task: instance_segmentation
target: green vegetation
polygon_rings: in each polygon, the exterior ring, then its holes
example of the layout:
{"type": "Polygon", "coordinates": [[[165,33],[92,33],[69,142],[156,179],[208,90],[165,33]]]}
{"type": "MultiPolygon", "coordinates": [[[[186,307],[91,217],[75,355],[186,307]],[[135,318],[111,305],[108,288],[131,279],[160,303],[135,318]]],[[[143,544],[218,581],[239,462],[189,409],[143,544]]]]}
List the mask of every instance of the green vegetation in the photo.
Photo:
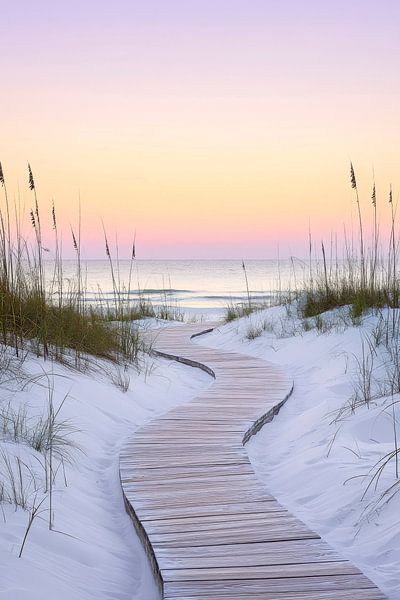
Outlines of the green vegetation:
{"type": "Polygon", "coordinates": [[[115,359],[124,354],[123,345],[121,338],[122,331],[116,328],[109,327],[103,317],[91,309],[85,310],[72,303],[65,305],[51,304],[43,295],[38,293],[28,285],[17,293],[13,290],[3,286],[0,282],[0,317],[2,340],[4,344],[14,345],[17,352],[23,348],[27,340],[34,341],[32,346],[38,354],[43,354],[46,358],[50,353],[57,359],[62,359],[68,350],[74,351],[77,358],[84,353],[109,359],[115,359]]]}
{"type": "Polygon", "coordinates": [[[250,325],[247,330],[246,333],[245,338],[250,341],[255,339],[261,336],[264,330],[263,326],[261,325],[258,326],[254,325],[250,325]]]}
{"type": "Polygon", "coordinates": [[[140,320],[146,318],[152,318],[171,321],[184,321],[184,315],[177,304],[174,304],[164,299],[160,305],[156,305],[149,299],[142,298],[135,302],[124,308],[116,313],[112,308],[107,311],[105,318],[110,321],[130,322],[140,320]]]}
{"type": "Polygon", "coordinates": [[[367,309],[374,307],[381,308],[385,306],[391,306],[390,293],[383,287],[371,289],[367,287],[350,287],[346,281],[342,281],[328,286],[328,289],[318,287],[316,284],[311,288],[306,289],[301,304],[301,313],[304,318],[312,317],[333,309],[344,306],[351,305],[352,309],[352,316],[357,317],[361,316],[367,309]]]}
{"type": "MultiPolygon", "coordinates": [[[[72,242],[76,255],[76,275],[74,281],[66,283],[63,276],[63,264],[55,208],[53,204],[51,215],[54,235],[55,259],[52,276],[46,281],[41,217],[33,172],[28,164],[28,184],[32,193],[33,207],[30,211],[30,219],[35,241],[31,245],[23,236],[21,218],[16,206],[10,206],[5,176],[0,162],[0,186],[3,190],[4,201],[0,213],[0,339],[3,344],[13,347],[17,355],[26,349],[33,350],[39,355],[56,359],[78,367],[84,366],[89,356],[99,357],[122,363],[135,361],[138,355],[140,344],[138,333],[129,321],[147,316],[157,316],[157,310],[148,302],[140,301],[135,304],[121,300],[123,295],[119,285],[118,266],[112,259],[106,233],[105,238],[106,254],[109,261],[114,290],[113,303],[111,309],[94,308],[85,303],[81,261],[81,241],[80,222],[77,233],[71,229],[72,242]]],[[[173,312],[164,307],[160,311],[160,316],[172,318],[173,312]]],[[[135,261],[135,244],[133,244],[131,264],[135,261]]]]}
{"type": "Polygon", "coordinates": [[[351,305],[351,316],[356,320],[369,309],[386,307],[399,308],[400,288],[397,269],[398,240],[396,234],[396,210],[394,206],[392,189],[390,188],[387,200],[387,205],[390,211],[390,233],[386,248],[381,245],[379,234],[376,187],[374,182],[371,196],[372,216],[372,236],[369,247],[366,246],[363,219],[357,182],[352,163],[350,169],[351,186],[355,191],[358,216],[358,245],[356,249],[346,238],[343,258],[338,260],[337,243],[331,250],[330,260],[327,261],[324,243],[321,243],[321,261],[313,262],[311,257],[312,249],[310,240],[310,260],[309,277],[302,290],[297,291],[301,316],[305,318],[312,317],[329,310],[346,305],[351,305]]]}
{"type": "Polygon", "coordinates": [[[236,304],[230,303],[226,308],[225,318],[225,322],[230,322],[241,317],[248,316],[253,312],[259,309],[261,306],[252,305],[252,306],[240,304],[236,304]]]}

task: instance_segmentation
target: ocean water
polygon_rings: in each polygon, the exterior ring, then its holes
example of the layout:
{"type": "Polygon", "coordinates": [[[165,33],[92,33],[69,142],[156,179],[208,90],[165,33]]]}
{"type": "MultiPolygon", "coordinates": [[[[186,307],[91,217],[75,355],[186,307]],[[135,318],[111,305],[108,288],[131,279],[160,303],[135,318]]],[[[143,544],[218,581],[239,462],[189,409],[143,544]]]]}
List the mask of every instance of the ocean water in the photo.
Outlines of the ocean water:
{"type": "MultiPolygon", "coordinates": [[[[133,299],[140,294],[151,299],[154,304],[160,304],[166,301],[177,306],[187,315],[198,315],[211,318],[223,312],[228,303],[236,303],[245,302],[247,298],[246,284],[241,260],[183,260],[135,260],[132,269],[130,260],[120,260],[118,267],[114,264],[114,276],[120,288],[124,288],[125,297],[128,296],[129,279],[131,280],[129,296],[133,299]]],[[[284,290],[294,286],[296,278],[301,278],[306,265],[299,260],[294,269],[293,261],[283,260],[249,260],[245,262],[251,298],[255,302],[267,301],[279,289],[284,290]]],[[[83,267],[85,290],[85,301],[91,303],[104,302],[113,301],[113,283],[109,262],[105,260],[89,260],[83,262],[83,267]]],[[[73,281],[76,273],[76,262],[72,260],[64,260],[63,264],[64,280],[73,281]]],[[[49,277],[53,267],[49,261],[46,269],[49,277]]]]}

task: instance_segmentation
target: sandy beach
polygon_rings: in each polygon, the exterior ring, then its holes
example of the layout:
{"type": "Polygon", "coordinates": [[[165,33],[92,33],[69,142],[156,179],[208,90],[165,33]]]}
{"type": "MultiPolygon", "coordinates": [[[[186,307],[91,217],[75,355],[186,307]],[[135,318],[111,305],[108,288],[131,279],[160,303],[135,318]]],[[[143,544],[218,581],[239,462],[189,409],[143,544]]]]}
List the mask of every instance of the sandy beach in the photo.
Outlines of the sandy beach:
{"type": "MultiPolygon", "coordinates": [[[[245,446],[257,476],[285,507],[311,527],[336,550],[356,565],[393,600],[400,594],[398,571],[400,530],[396,520],[396,499],[382,502],[382,492],[396,483],[394,462],[385,469],[376,486],[368,487],[377,464],[393,447],[392,397],[384,396],[354,411],[343,409],[352,395],[363,341],[377,326],[377,317],[367,315],[360,326],[343,325],[345,309],[325,314],[327,329],[324,333],[315,328],[304,332],[298,319],[289,315],[286,306],[263,310],[218,328],[212,333],[198,339],[196,343],[264,358],[285,368],[295,382],[295,392],[272,422],[268,424],[245,446]],[[262,332],[253,340],[248,339],[249,330],[261,327],[262,332]]],[[[1,589],[6,598],[36,597],[31,583],[35,580],[38,599],[43,588],[60,597],[132,598],[132,588],[137,598],[156,599],[158,592],[146,555],[124,509],[118,474],[118,456],[123,443],[132,436],[136,428],[192,398],[211,384],[210,377],[196,369],[154,357],[144,357],[140,374],[133,369],[124,372],[128,388],[124,393],[115,383],[122,376],[118,367],[99,363],[85,374],[73,373],[68,369],[28,356],[21,365],[15,357],[10,359],[19,377],[11,383],[4,370],[1,391],[2,417],[27,409],[31,424],[49,403],[43,374],[50,380],[55,407],[62,403],[60,418],[71,424],[72,457],[63,464],[64,475],[57,478],[53,499],[54,531],[50,533],[46,514],[48,500],[42,505],[43,515],[35,521],[26,543],[23,563],[18,556],[27,522],[27,512],[6,505],[2,506],[1,567],[1,589]]],[[[2,443],[2,473],[4,469],[4,453],[8,451],[12,461],[22,460],[24,472],[33,473],[34,481],[24,482],[25,493],[31,496],[35,488],[39,499],[44,486],[40,454],[12,437],[10,431],[2,443]]],[[[383,349],[378,351],[376,379],[385,362],[383,349]]],[[[155,328],[163,324],[154,321],[145,325],[155,328]]]]}

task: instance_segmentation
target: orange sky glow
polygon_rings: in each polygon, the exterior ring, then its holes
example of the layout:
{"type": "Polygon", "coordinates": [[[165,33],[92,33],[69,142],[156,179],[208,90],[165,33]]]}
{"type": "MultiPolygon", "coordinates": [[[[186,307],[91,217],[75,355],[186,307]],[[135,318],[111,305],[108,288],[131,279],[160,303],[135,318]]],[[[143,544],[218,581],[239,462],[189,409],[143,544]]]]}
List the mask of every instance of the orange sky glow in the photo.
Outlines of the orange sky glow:
{"type": "Polygon", "coordinates": [[[398,34],[400,8],[397,2],[323,2],[211,0],[125,2],[52,3],[41,0],[7,5],[0,50],[0,69],[2,74],[0,155],[11,198],[20,199],[28,214],[33,199],[27,187],[27,160],[32,164],[42,211],[49,216],[53,197],[63,231],[65,254],[73,256],[69,227],[77,227],[79,196],[81,200],[83,244],[86,257],[103,257],[102,220],[111,239],[117,235],[121,254],[127,256],[135,230],[140,258],[276,258],[278,249],[282,256],[306,254],[309,223],[317,240],[350,223],[355,207],[349,180],[349,160],[354,161],[366,216],[373,214],[370,201],[374,169],[381,212],[386,215],[389,184],[400,190],[399,159],[400,120],[399,116],[400,60],[398,34]]]}

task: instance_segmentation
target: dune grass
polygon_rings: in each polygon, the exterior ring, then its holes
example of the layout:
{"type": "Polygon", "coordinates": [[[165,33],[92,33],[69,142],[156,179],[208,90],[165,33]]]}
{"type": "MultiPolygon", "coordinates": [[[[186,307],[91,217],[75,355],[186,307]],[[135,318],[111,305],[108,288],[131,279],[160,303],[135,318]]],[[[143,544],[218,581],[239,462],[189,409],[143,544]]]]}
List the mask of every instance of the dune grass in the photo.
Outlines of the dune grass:
{"type": "MultiPolygon", "coordinates": [[[[120,362],[136,360],[140,346],[138,334],[124,318],[110,324],[109,311],[94,308],[85,303],[81,259],[81,239],[80,222],[77,234],[71,229],[72,244],[76,254],[77,266],[75,280],[66,284],[63,274],[63,263],[55,208],[53,204],[51,215],[54,235],[55,259],[52,277],[46,281],[41,219],[35,180],[30,165],[28,165],[28,183],[32,196],[32,208],[29,213],[35,240],[31,244],[23,237],[21,217],[16,206],[10,205],[4,173],[0,163],[0,183],[3,190],[4,203],[0,210],[0,339],[3,344],[13,347],[17,355],[25,349],[34,350],[37,354],[74,363],[76,367],[84,365],[87,355],[120,362]]],[[[113,263],[106,237],[106,253],[108,257],[114,286],[114,299],[113,310],[115,315],[122,314],[122,303],[113,263]]],[[[133,251],[132,262],[136,258],[133,251]]]]}
{"type": "Polygon", "coordinates": [[[160,304],[154,304],[149,298],[141,297],[139,300],[131,302],[125,302],[125,306],[120,310],[116,312],[113,307],[109,308],[104,314],[105,318],[109,321],[114,321],[127,322],[138,321],[147,318],[152,318],[170,321],[184,321],[184,315],[177,304],[164,299],[160,304]]]}
{"type": "Polygon", "coordinates": [[[8,288],[3,289],[0,283],[0,324],[3,344],[13,345],[17,352],[25,347],[28,340],[32,342],[30,349],[34,348],[37,354],[43,354],[46,358],[50,354],[59,360],[69,351],[73,351],[77,357],[84,353],[99,357],[110,359],[116,359],[123,349],[120,337],[121,331],[108,326],[103,317],[91,309],[83,310],[71,302],[65,305],[51,304],[44,295],[38,294],[27,286],[24,290],[20,290],[16,293],[8,288]]]}
{"type": "Polygon", "coordinates": [[[257,310],[257,305],[250,306],[242,304],[237,304],[231,303],[226,306],[225,312],[225,322],[227,323],[242,317],[248,316],[252,313],[257,310]]]}
{"type": "Polygon", "coordinates": [[[380,239],[377,206],[377,195],[375,181],[373,184],[370,202],[372,221],[369,225],[372,232],[370,239],[366,240],[365,232],[366,228],[361,207],[361,202],[354,167],[350,164],[350,183],[355,192],[358,217],[358,245],[345,238],[343,256],[338,258],[337,240],[333,248],[331,242],[331,256],[327,259],[324,242],[321,242],[321,254],[317,260],[312,260],[312,246],[310,241],[309,259],[310,265],[308,279],[296,295],[302,300],[299,304],[302,317],[309,318],[338,307],[351,305],[353,317],[359,317],[368,309],[385,307],[398,308],[400,299],[400,285],[398,275],[398,251],[399,241],[397,237],[396,216],[396,209],[391,186],[385,204],[389,210],[390,226],[389,239],[383,244],[380,239]]]}

